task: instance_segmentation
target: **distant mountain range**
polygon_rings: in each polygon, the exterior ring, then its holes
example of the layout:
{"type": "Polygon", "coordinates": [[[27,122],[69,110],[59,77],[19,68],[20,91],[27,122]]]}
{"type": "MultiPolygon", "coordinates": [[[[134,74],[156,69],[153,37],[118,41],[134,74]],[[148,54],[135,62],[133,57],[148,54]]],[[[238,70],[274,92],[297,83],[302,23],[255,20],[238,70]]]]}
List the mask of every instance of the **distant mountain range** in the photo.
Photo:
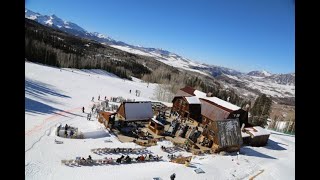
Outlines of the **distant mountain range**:
{"type": "Polygon", "coordinates": [[[135,54],[153,57],[157,60],[172,66],[185,70],[196,72],[214,77],[221,80],[225,86],[227,88],[231,87],[239,90],[244,97],[250,94],[255,95],[259,92],[265,93],[277,97],[295,97],[295,73],[285,74],[272,74],[266,71],[252,71],[247,74],[239,71],[228,68],[196,62],[178,55],[169,51],[157,48],[150,48],[131,45],[124,42],[115,40],[107,36],[97,32],[89,32],[76,24],[71,22],[65,21],[54,15],[41,15],[25,8],[25,18],[27,18],[36,21],[41,24],[57,29],[76,36],[93,40],[103,44],[108,45],[121,50],[135,54]]]}

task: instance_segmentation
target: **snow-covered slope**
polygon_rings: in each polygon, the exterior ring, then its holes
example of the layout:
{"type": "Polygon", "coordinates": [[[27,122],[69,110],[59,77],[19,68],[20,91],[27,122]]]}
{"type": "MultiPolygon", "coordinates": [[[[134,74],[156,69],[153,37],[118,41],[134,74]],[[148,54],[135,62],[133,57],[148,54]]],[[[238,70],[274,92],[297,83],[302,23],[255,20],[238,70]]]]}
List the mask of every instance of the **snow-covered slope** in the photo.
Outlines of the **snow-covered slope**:
{"type": "Polygon", "coordinates": [[[204,67],[204,65],[190,60],[182,57],[176,54],[158,49],[150,48],[146,48],[130,46],[110,45],[111,46],[118,49],[135,54],[147,56],[155,58],[155,59],[164,63],[168,65],[186,70],[197,72],[203,74],[208,75],[207,73],[196,69],[192,68],[193,66],[198,67],[204,67]]]}
{"type": "Polygon", "coordinates": [[[264,70],[260,71],[252,71],[246,74],[250,76],[263,77],[271,76],[272,74],[264,70]]]}
{"type": "MultiPolygon", "coordinates": [[[[98,94],[102,98],[107,97],[121,96],[127,98],[143,100],[150,100],[157,85],[144,83],[137,79],[133,81],[125,81],[112,74],[99,70],[88,70],[62,69],[26,62],[25,67],[25,164],[25,173],[26,179],[40,180],[53,179],[88,179],[97,180],[101,179],[134,180],[148,180],[154,177],[160,177],[164,180],[169,178],[172,173],[176,173],[176,179],[200,179],[248,179],[263,170],[262,174],[258,175],[255,179],[295,179],[295,137],[272,132],[267,146],[258,148],[242,146],[241,153],[237,158],[236,154],[223,156],[218,154],[212,155],[196,156],[192,159],[190,167],[168,162],[167,154],[160,149],[161,144],[168,147],[173,146],[171,142],[165,141],[146,149],[150,152],[164,157],[164,161],[160,162],[134,164],[70,167],[61,164],[61,159],[74,159],[79,156],[87,158],[89,154],[94,159],[101,159],[107,157],[117,158],[121,155],[97,155],[90,152],[93,148],[116,147],[140,147],[132,143],[122,143],[92,116],[92,122],[85,119],[92,104],[91,99],[94,95],[96,103],[98,94]],[[76,127],[87,135],[87,139],[66,139],[55,135],[56,128],[59,123],[76,127]],[[129,93],[130,88],[133,91],[137,89],[141,91],[141,98],[129,93]],[[197,166],[205,170],[205,174],[196,174],[194,171],[197,166]],[[55,139],[63,142],[63,144],[54,144],[55,139]],[[81,107],[85,107],[85,113],[81,112],[81,107]]],[[[190,153],[179,151],[174,154],[192,155],[190,153]]]]}
{"type": "MultiPolygon", "coordinates": [[[[241,88],[247,87],[252,89],[257,90],[262,93],[275,97],[295,97],[295,85],[293,84],[281,84],[276,82],[268,77],[261,77],[244,75],[234,76],[228,75],[224,75],[231,79],[235,81],[235,82],[229,83],[224,83],[224,85],[228,87],[229,86],[233,88],[237,89],[240,91],[241,88]],[[233,85],[238,83],[235,83],[238,82],[242,84],[242,87],[237,86],[233,85]]],[[[256,93],[254,93],[246,92],[247,94],[251,94],[252,95],[256,93]]]]}

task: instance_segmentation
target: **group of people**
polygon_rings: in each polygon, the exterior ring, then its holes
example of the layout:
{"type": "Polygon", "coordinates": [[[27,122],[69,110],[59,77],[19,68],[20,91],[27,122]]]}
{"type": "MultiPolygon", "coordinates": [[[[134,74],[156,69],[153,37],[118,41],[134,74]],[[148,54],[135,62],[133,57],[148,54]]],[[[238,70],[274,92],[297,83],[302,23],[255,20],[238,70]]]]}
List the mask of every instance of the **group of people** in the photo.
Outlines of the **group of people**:
{"type": "Polygon", "coordinates": [[[125,152],[126,151],[131,153],[132,152],[133,152],[132,148],[115,148],[117,149],[113,149],[114,153],[125,152]]]}
{"type": "Polygon", "coordinates": [[[82,157],[80,160],[80,164],[85,164],[93,162],[92,161],[92,157],[89,155],[87,159],[86,159],[82,157]]]}
{"type": "Polygon", "coordinates": [[[123,155],[115,161],[118,163],[122,163],[123,162],[127,163],[131,163],[132,157],[131,159],[129,155],[126,156],[126,157],[123,155]]]}
{"type": "MultiPolygon", "coordinates": [[[[70,128],[71,127],[66,124],[64,128],[64,133],[65,137],[69,137],[68,136],[72,137],[74,135],[74,131],[70,128]],[[70,129],[70,134],[68,134],[68,130],[70,129]]],[[[57,129],[57,136],[59,136],[59,133],[62,127],[61,126],[60,124],[57,129]]]]}
{"type": "MultiPolygon", "coordinates": [[[[156,160],[157,161],[161,159],[163,157],[161,156],[155,155],[157,156],[155,156],[151,154],[148,155],[148,154],[144,155],[141,155],[135,158],[135,161],[138,162],[153,160],[156,160]]],[[[133,158],[132,159],[129,155],[125,156],[123,155],[119,158],[117,158],[116,162],[119,163],[131,163],[133,158]]]]}
{"type": "Polygon", "coordinates": [[[174,154],[169,154],[166,156],[170,159],[172,159],[176,157],[174,154]]]}
{"type": "MultiPolygon", "coordinates": [[[[135,93],[136,96],[139,97],[140,97],[141,90],[140,92],[140,90],[136,90],[135,93]]],[[[131,88],[129,91],[130,95],[131,93],[131,88]]]]}
{"type": "MultiPolygon", "coordinates": [[[[98,101],[100,101],[100,94],[98,97],[98,101]]],[[[104,100],[107,100],[107,97],[105,95],[104,100]]],[[[94,102],[94,98],[93,96],[91,101],[94,102]]]]}

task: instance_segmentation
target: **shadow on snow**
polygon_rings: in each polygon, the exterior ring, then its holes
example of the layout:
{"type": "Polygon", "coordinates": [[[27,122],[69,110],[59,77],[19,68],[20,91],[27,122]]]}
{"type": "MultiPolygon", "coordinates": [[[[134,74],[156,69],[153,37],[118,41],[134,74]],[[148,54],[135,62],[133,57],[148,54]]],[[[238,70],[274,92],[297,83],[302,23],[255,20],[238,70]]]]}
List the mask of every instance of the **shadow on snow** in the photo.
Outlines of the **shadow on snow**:
{"type": "Polygon", "coordinates": [[[52,86],[48,84],[43,83],[39,81],[29,80],[31,79],[26,78],[25,81],[25,93],[35,97],[37,97],[41,99],[48,100],[48,99],[44,97],[51,95],[52,96],[54,96],[64,98],[72,98],[59,92],[60,91],[56,89],[52,86]]]}
{"type": "MultiPolygon", "coordinates": [[[[241,154],[245,153],[243,154],[246,156],[253,156],[262,158],[273,159],[278,159],[271,156],[261,153],[255,150],[250,148],[251,147],[242,147],[240,151],[241,151],[241,154]]],[[[234,155],[236,155],[235,153],[234,155]]]]}
{"type": "Polygon", "coordinates": [[[279,145],[289,146],[287,145],[282,143],[276,142],[270,139],[269,138],[267,145],[266,144],[265,148],[273,150],[286,150],[286,148],[284,148],[281,146],[279,145]]]}

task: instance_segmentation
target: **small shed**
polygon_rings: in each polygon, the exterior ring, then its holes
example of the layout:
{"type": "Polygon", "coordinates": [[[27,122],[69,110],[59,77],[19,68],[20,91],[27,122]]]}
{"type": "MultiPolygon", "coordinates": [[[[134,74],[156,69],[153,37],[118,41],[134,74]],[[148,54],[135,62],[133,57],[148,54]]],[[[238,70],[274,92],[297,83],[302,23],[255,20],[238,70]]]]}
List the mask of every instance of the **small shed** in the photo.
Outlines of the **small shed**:
{"type": "Polygon", "coordinates": [[[222,151],[228,151],[230,152],[239,150],[243,142],[240,128],[240,124],[238,119],[223,119],[225,120],[220,120],[210,121],[207,127],[204,131],[203,133],[205,137],[206,137],[213,142],[212,149],[217,152],[222,151]]]}
{"type": "Polygon", "coordinates": [[[164,133],[164,127],[165,125],[159,121],[153,118],[152,118],[149,124],[149,126],[148,126],[151,131],[158,135],[160,135],[164,133]]]}
{"type": "Polygon", "coordinates": [[[259,126],[256,126],[252,127],[244,128],[245,133],[247,134],[249,134],[242,137],[244,138],[249,135],[250,137],[251,137],[249,143],[247,140],[246,142],[248,145],[260,147],[258,146],[265,146],[267,144],[270,134],[270,132],[263,128],[259,126]]]}
{"type": "Polygon", "coordinates": [[[119,120],[128,121],[146,121],[150,120],[153,116],[153,114],[151,102],[147,101],[136,101],[134,102],[123,102],[120,106],[117,111],[117,115],[119,120]]]}

